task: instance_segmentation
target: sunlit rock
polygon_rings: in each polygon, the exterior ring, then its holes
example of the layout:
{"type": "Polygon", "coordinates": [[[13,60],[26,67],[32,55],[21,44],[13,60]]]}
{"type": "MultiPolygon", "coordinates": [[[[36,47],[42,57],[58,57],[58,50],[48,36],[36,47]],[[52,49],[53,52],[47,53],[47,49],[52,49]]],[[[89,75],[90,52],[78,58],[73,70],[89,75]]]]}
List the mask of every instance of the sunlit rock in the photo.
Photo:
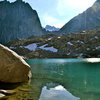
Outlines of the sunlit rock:
{"type": "Polygon", "coordinates": [[[29,65],[18,55],[14,52],[8,48],[0,44],[0,81],[10,83],[23,82],[27,81],[30,76],[31,78],[31,73],[30,71],[31,69],[29,65]]]}

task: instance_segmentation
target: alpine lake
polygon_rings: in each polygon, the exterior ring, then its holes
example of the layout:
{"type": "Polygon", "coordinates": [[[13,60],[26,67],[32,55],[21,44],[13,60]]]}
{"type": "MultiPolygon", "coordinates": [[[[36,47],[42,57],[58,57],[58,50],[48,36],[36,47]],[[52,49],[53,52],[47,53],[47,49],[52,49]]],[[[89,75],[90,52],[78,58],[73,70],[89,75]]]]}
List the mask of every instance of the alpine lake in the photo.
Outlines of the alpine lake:
{"type": "MultiPolygon", "coordinates": [[[[70,59],[72,58],[68,59],[29,59],[25,61],[31,66],[32,72],[32,79],[25,83],[11,85],[7,84],[5,89],[9,89],[16,90],[16,93],[12,95],[8,95],[7,98],[7,100],[100,100],[100,64],[99,60],[94,58],[92,60],[90,59],[74,58],[70,59]],[[96,59],[96,63],[95,61],[96,59]]],[[[4,87],[4,85],[0,85],[0,89],[2,87],[4,87]]]]}

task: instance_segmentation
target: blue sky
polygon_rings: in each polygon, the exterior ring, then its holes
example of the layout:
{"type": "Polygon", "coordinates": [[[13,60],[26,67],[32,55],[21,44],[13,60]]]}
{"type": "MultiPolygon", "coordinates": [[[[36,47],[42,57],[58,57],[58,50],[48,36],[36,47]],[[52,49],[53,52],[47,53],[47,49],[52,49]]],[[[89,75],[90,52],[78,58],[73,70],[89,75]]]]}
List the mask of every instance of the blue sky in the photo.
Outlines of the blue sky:
{"type": "MultiPolygon", "coordinates": [[[[22,0],[29,3],[33,9],[37,10],[42,26],[45,27],[45,25],[49,25],[59,27],[61,27],[66,23],[72,18],[80,13],[81,13],[91,6],[93,5],[93,3],[97,0],[22,0]]],[[[10,1],[16,1],[14,0],[7,0],[10,1]]]]}

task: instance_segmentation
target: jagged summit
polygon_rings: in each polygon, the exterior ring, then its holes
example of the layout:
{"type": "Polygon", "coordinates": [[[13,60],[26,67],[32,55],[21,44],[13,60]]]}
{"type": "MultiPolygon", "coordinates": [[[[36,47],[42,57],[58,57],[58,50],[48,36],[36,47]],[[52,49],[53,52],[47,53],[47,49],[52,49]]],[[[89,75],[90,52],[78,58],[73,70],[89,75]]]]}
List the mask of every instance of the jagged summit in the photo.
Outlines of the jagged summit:
{"type": "Polygon", "coordinates": [[[14,2],[10,3],[9,1],[5,0],[4,1],[0,1],[0,43],[5,43],[11,40],[18,38],[28,38],[28,37],[36,35],[36,36],[38,35],[42,35],[44,32],[40,22],[40,20],[36,11],[32,9],[30,5],[27,3],[26,3],[22,0],[17,0],[14,2]]]}
{"type": "Polygon", "coordinates": [[[54,26],[46,25],[45,27],[46,31],[55,32],[53,31],[58,31],[60,29],[54,26]]]}

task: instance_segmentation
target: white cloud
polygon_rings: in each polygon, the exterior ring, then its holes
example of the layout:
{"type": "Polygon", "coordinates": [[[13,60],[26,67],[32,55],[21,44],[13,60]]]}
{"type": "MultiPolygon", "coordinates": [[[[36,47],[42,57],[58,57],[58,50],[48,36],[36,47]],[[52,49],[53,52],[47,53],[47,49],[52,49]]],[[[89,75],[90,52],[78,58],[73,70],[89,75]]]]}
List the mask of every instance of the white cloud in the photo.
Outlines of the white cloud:
{"type": "Polygon", "coordinates": [[[54,25],[55,27],[60,28],[64,26],[68,21],[67,19],[65,20],[60,20],[54,25]]]}
{"type": "Polygon", "coordinates": [[[44,22],[44,28],[46,24],[47,25],[48,24],[49,25],[53,25],[54,27],[56,23],[57,24],[60,20],[52,16],[45,14],[42,18],[44,22]]]}
{"type": "Polygon", "coordinates": [[[58,0],[57,7],[56,9],[59,15],[62,16],[63,16],[67,13],[71,13],[76,11],[77,13],[77,10],[79,14],[80,13],[85,10],[91,6],[92,6],[92,4],[97,0],[83,0],[85,1],[81,0],[58,0]]]}
{"type": "Polygon", "coordinates": [[[62,19],[48,15],[49,14],[46,14],[43,16],[42,17],[44,23],[43,24],[44,26],[43,27],[47,26],[45,25],[50,25],[60,28],[64,25],[70,20],[67,18],[63,19],[65,18],[62,19]]]}
{"type": "Polygon", "coordinates": [[[59,21],[58,19],[52,16],[46,15],[44,18],[45,22],[50,23],[55,23],[59,21]]]}

